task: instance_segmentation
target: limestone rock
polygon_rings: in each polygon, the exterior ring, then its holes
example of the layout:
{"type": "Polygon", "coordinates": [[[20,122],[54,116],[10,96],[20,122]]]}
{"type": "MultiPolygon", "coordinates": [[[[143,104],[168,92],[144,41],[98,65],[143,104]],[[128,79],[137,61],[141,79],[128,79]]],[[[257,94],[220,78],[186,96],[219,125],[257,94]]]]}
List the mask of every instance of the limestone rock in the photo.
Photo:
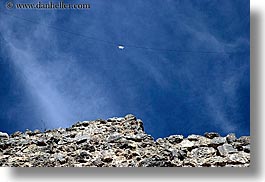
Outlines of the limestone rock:
{"type": "Polygon", "coordinates": [[[0,166],[25,167],[249,167],[250,161],[250,136],[244,136],[237,139],[234,134],[229,134],[225,137],[221,137],[218,133],[211,132],[207,133],[203,136],[199,135],[190,135],[186,138],[182,135],[173,135],[163,138],[159,138],[155,141],[153,137],[144,132],[143,122],[131,114],[129,114],[124,117],[116,117],[105,120],[99,119],[92,121],[80,121],[67,128],[62,128],[50,130],[43,132],[36,130],[27,130],[23,133],[18,131],[10,135],[0,132],[0,166]]]}
{"type": "Polygon", "coordinates": [[[235,148],[234,149],[232,145],[228,144],[223,144],[225,145],[219,146],[217,147],[218,151],[221,156],[227,156],[229,154],[237,153],[238,152],[235,148]]]}

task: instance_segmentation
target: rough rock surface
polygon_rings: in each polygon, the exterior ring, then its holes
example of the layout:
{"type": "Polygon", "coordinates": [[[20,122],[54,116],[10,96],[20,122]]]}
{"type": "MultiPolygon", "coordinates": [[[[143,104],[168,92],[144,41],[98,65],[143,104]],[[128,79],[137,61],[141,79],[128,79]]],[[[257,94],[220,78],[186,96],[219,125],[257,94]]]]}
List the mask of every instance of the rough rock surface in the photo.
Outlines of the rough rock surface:
{"type": "Polygon", "coordinates": [[[121,118],[112,118],[105,120],[85,121],[76,123],[71,127],[65,129],[61,128],[42,132],[38,130],[33,131],[17,132],[9,136],[5,133],[0,132],[0,166],[25,167],[81,167],[85,166],[94,167],[249,167],[250,163],[250,136],[244,136],[237,139],[234,134],[230,134],[225,137],[221,137],[218,133],[205,133],[205,136],[195,135],[189,135],[186,139],[181,135],[174,135],[164,138],[160,138],[155,141],[152,137],[144,132],[143,122],[131,114],[121,118]]]}

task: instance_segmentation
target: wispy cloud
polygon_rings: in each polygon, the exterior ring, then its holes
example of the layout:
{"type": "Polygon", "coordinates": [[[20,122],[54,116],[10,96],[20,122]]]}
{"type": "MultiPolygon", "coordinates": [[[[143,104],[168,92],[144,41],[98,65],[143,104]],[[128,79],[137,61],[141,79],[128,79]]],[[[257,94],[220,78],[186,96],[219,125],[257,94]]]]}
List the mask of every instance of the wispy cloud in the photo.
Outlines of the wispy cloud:
{"type": "Polygon", "coordinates": [[[220,128],[223,132],[227,133],[228,132],[232,132],[236,130],[237,129],[234,123],[228,119],[227,114],[223,107],[223,103],[221,102],[220,102],[219,98],[214,96],[215,95],[209,95],[205,97],[207,98],[206,99],[208,114],[211,116],[212,120],[212,124],[216,126],[216,128],[220,128]]]}
{"type": "Polygon", "coordinates": [[[101,110],[105,110],[105,113],[111,113],[111,109],[115,109],[114,105],[110,106],[110,100],[105,94],[101,85],[95,82],[98,79],[94,79],[91,75],[87,74],[86,70],[79,65],[77,60],[74,55],[69,55],[58,47],[57,36],[58,34],[53,34],[52,30],[48,29],[45,25],[50,23],[49,19],[41,19],[40,23],[30,27],[32,29],[30,34],[24,33],[23,38],[16,37],[15,29],[13,29],[15,22],[12,18],[7,18],[3,21],[1,21],[1,31],[6,41],[10,60],[20,77],[19,80],[24,84],[24,88],[29,93],[32,102],[40,107],[34,109],[38,112],[40,117],[36,124],[41,120],[45,121],[47,126],[51,128],[56,127],[64,127],[78,120],[87,118],[90,119],[102,116],[101,110]],[[52,51],[51,57],[47,52],[52,51]]]}

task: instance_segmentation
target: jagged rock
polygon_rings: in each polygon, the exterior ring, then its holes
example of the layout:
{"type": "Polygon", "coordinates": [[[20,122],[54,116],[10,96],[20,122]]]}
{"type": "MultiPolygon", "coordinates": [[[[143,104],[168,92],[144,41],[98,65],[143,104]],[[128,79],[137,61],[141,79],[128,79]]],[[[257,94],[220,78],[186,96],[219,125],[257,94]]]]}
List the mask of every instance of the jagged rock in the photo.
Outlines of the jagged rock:
{"type": "Polygon", "coordinates": [[[243,151],[247,153],[250,153],[250,145],[245,145],[247,146],[243,146],[243,151]]]}
{"type": "Polygon", "coordinates": [[[165,139],[160,138],[159,137],[156,141],[157,144],[162,145],[165,141],[165,139]]]}
{"type": "Polygon", "coordinates": [[[235,142],[237,138],[236,137],[234,133],[231,133],[227,135],[226,138],[226,139],[229,144],[235,142]]]}
{"type": "Polygon", "coordinates": [[[134,115],[130,114],[129,114],[125,116],[125,120],[135,120],[136,118],[134,115]]]}
{"type": "Polygon", "coordinates": [[[231,143],[232,146],[239,151],[242,151],[243,149],[243,143],[238,142],[234,141],[236,142],[231,143]]]}
{"type": "Polygon", "coordinates": [[[23,167],[126,167],[223,167],[248,167],[250,162],[250,138],[246,136],[236,139],[232,133],[223,138],[217,133],[210,132],[205,134],[205,136],[197,135],[189,135],[186,139],[181,135],[174,135],[164,138],[160,138],[155,141],[152,136],[145,133],[142,121],[134,116],[130,114],[122,118],[112,118],[105,120],[100,119],[93,121],[88,121],[78,122],[71,127],[49,130],[42,132],[38,130],[22,132],[16,132],[8,137],[4,134],[0,139],[0,166],[23,167]]]}
{"type": "Polygon", "coordinates": [[[37,129],[32,132],[35,134],[40,134],[41,133],[40,130],[37,129]]]}
{"type": "Polygon", "coordinates": [[[175,165],[169,161],[165,160],[165,159],[160,157],[156,155],[155,155],[150,158],[143,159],[139,164],[139,167],[174,167],[177,165],[175,165]]]}
{"type": "Polygon", "coordinates": [[[237,141],[243,144],[244,145],[249,145],[250,143],[250,137],[248,136],[241,136],[240,139],[239,137],[237,141]]]}
{"type": "Polygon", "coordinates": [[[197,158],[207,158],[212,156],[216,154],[216,150],[214,148],[210,147],[201,147],[199,148],[193,149],[190,154],[192,157],[197,158]]]}
{"type": "Polygon", "coordinates": [[[183,139],[184,138],[183,135],[172,135],[168,137],[169,142],[173,144],[180,143],[183,139]]]}
{"type": "Polygon", "coordinates": [[[189,135],[187,138],[188,140],[193,142],[196,147],[207,147],[209,144],[210,146],[210,144],[212,140],[203,136],[197,135],[189,135]]]}
{"type": "Polygon", "coordinates": [[[9,135],[6,133],[0,132],[0,139],[9,139],[9,135]]]}
{"type": "Polygon", "coordinates": [[[106,156],[104,157],[103,157],[102,161],[105,162],[109,163],[113,161],[111,160],[113,160],[111,156],[106,156]]]}
{"type": "Polygon", "coordinates": [[[227,156],[227,154],[231,154],[239,152],[235,149],[234,149],[232,145],[228,144],[223,144],[225,145],[219,146],[217,147],[218,151],[221,156],[227,156]]]}
{"type": "Polygon", "coordinates": [[[86,143],[89,138],[90,140],[90,137],[86,135],[87,136],[77,136],[76,135],[75,140],[78,145],[84,143],[85,141],[86,143]]]}
{"type": "Polygon", "coordinates": [[[215,147],[216,147],[225,143],[226,143],[226,138],[222,137],[214,137],[211,141],[210,146],[215,147]]]}
{"type": "Polygon", "coordinates": [[[58,154],[54,154],[55,161],[56,160],[60,162],[60,164],[62,164],[66,163],[66,159],[65,155],[64,155],[60,153],[56,153],[58,154]]]}
{"type": "Polygon", "coordinates": [[[221,136],[217,133],[213,132],[207,132],[203,135],[207,138],[212,139],[215,137],[219,137],[221,136]]]}
{"type": "Polygon", "coordinates": [[[184,148],[191,149],[194,145],[194,143],[189,141],[190,140],[183,140],[180,144],[181,147],[184,148]]]}
{"type": "Polygon", "coordinates": [[[250,155],[251,154],[247,153],[241,151],[239,152],[234,154],[228,155],[227,160],[228,158],[228,163],[233,164],[248,164],[250,161],[250,155]]]}
{"type": "Polygon", "coordinates": [[[141,130],[138,132],[144,131],[144,128],[142,120],[138,119],[137,118],[138,126],[139,126],[141,130]]]}
{"type": "Polygon", "coordinates": [[[186,138],[190,141],[199,141],[201,136],[200,135],[196,135],[192,134],[193,135],[190,135],[186,138]]]}
{"type": "Polygon", "coordinates": [[[116,142],[122,138],[122,135],[118,133],[114,133],[112,134],[108,137],[108,141],[109,143],[116,142]]]}
{"type": "Polygon", "coordinates": [[[126,120],[124,118],[120,117],[115,117],[107,119],[108,122],[120,122],[126,120]]]}
{"type": "Polygon", "coordinates": [[[53,136],[49,138],[47,142],[49,143],[58,144],[58,142],[61,140],[58,138],[53,136]]]}
{"type": "Polygon", "coordinates": [[[128,140],[131,140],[136,142],[140,142],[144,140],[147,136],[148,135],[142,134],[137,134],[135,135],[131,135],[124,137],[128,140]]]}
{"type": "Polygon", "coordinates": [[[187,157],[187,150],[179,150],[178,153],[178,159],[183,160],[187,157]]]}
{"type": "Polygon", "coordinates": [[[47,145],[45,141],[42,139],[38,140],[36,142],[37,147],[38,146],[46,146],[47,145]]]}
{"type": "Polygon", "coordinates": [[[34,134],[31,130],[27,129],[26,128],[25,134],[31,136],[34,134]]]}
{"type": "Polygon", "coordinates": [[[210,167],[216,166],[217,167],[223,167],[227,165],[227,159],[219,156],[212,156],[210,157],[205,159],[201,165],[201,166],[210,167]]]}
{"type": "Polygon", "coordinates": [[[14,132],[16,133],[11,134],[11,137],[18,137],[22,135],[22,132],[18,131],[14,132]]]}

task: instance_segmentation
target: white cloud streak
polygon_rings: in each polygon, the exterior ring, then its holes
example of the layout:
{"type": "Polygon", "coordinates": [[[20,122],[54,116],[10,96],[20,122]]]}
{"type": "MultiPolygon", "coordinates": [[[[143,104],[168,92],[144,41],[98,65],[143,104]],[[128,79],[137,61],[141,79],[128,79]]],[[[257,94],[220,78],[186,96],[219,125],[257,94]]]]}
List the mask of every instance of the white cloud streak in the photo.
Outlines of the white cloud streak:
{"type": "Polygon", "coordinates": [[[23,39],[16,37],[14,32],[16,27],[15,22],[12,18],[7,18],[1,22],[1,33],[7,43],[9,58],[16,71],[20,76],[19,80],[24,84],[24,89],[28,92],[31,97],[31,101],[40,108],[33,108],[39,113],[40,117],[36,124],[40,124],[39,121],[43,120],[49,128],[60,127],[65,127],[78,120],[85,119],[95,119],[98,117],[102,116],[101,111],[102,109],[106,113],[110,113],[115,109],[114,105],[110,106],[110,98],[106,97],[100,84],[96,83],[92,76],[91,76],[79,65],[75,57],[72,56],[62,50],[59,50],[56,34],[53,34],[52,30],[48,29],[45,25],[51,23],[44,18],[38,25],[30,26],[34,28],[29,35],[26,31],[23,39]],[[47,60],[47,52],[51,51],[53,50],[51,60],[47,60]]]}

